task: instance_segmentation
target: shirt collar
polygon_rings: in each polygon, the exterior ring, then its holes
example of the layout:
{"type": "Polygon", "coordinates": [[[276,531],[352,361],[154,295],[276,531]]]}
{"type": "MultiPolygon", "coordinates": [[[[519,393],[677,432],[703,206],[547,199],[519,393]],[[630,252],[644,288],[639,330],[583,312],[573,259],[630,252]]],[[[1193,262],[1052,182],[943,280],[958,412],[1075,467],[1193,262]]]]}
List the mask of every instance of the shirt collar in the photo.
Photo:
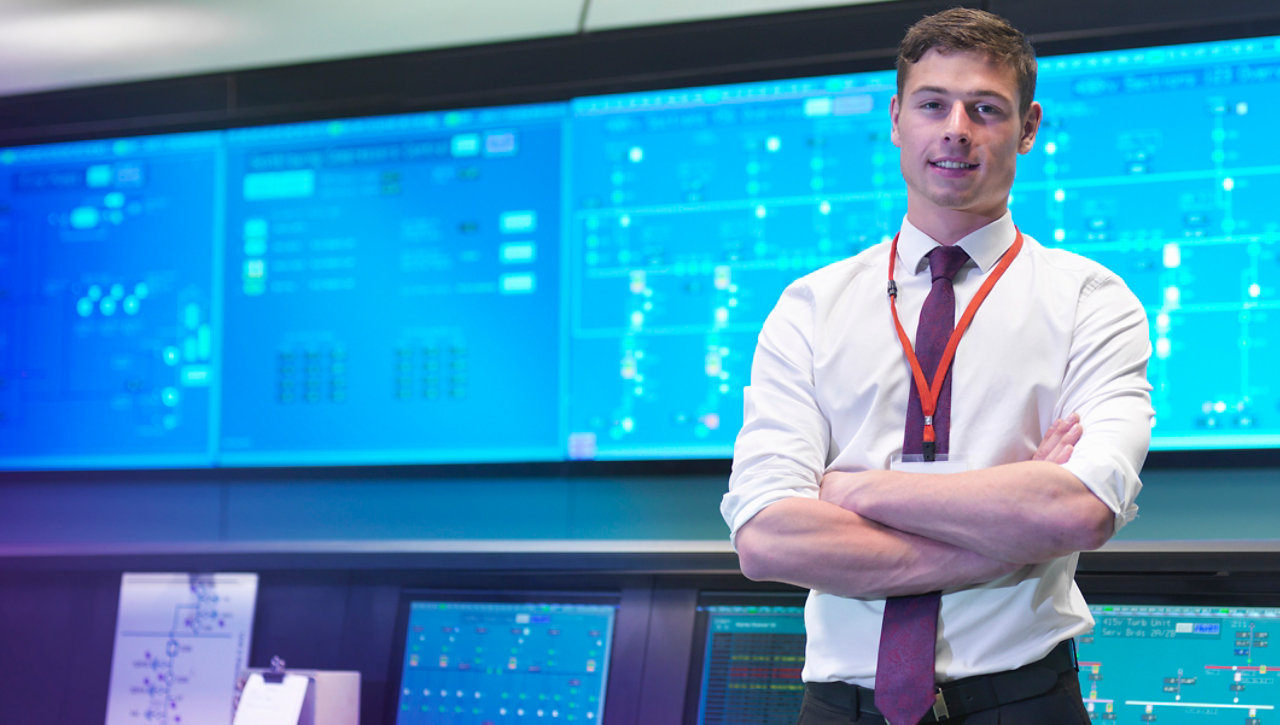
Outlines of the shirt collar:
{"type": "MultiPolygon", "coordinates": [[[[984,274],[991,269],[1014,243],[1017,232],[1010,212],[1006,211],[1002,217],[975,231],[956,242],[970,257],[984,274]]],[[[906,269],[918,273],[928,266],[925,258],[939,243],[917,228],[904,218],[898,240],[899,263],[906,269]]]]}

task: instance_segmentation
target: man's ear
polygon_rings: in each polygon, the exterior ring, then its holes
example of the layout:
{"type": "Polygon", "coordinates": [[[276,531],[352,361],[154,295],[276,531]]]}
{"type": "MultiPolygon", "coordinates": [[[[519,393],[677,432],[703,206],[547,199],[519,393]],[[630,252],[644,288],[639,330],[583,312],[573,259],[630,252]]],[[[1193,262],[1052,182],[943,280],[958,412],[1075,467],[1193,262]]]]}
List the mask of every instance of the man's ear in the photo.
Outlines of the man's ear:
{"type": "Polygon", "coordinates": [[[895,94],[892,98],[890,104],[891,126],[891,140],[894,145],[900,147],[900,139],[898,125],[900,109],[898,96],[895,94]]]}
{"type": "Polygon", "coordinates": [[[1043,114],[1042,106],[1037,102],[1033,102],[1022,122],[1022,134],[1019,145],[1019,153],[1024,154],[1028,153],[1033,147],[1034,143],[1043,114]]]}

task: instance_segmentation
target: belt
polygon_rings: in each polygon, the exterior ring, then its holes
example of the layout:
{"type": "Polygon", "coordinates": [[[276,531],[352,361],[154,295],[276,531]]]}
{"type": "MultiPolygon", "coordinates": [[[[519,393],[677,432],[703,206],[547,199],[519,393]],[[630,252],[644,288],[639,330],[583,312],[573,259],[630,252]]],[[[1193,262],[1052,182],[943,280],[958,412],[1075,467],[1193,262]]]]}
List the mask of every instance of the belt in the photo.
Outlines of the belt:
{"type": "MultiPolygon", "coordinates": [[[[939,684],[933,709],[921,722],[926,723],[938,722],[960,717],[1038,696],[1049,691],[1063,674],[1078,669],[1073,640],[1068,639],[1060,643],[1042,660],[1008,671],[968,677],[939,684]]],[[[874,703],[873,690],[842,682],[822,682],[818,683],[806,683],[806,694],[836,709],[881,716],[874,703]]]]}

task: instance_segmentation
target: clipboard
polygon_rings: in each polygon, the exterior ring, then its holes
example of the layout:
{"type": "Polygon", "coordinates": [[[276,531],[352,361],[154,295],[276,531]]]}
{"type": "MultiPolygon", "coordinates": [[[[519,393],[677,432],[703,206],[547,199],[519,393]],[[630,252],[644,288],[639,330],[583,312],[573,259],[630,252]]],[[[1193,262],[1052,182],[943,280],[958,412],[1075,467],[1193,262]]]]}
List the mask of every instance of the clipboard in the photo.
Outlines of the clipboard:
{"type": "Polygon", "coordinates": [[[285,669],[285,663],[280,657],[273,657],[270,669],[249,669],[242,673],[239,700],[233,725],[333,725],[358,725],[360,705],[360,673],[356,671],[285,669]],[[301,706],[296,705],[300,694],[301,706]]]}
{"type": "Polygon", "coordinates": [[[233,725],[315,725],[315,682],[313,677],[286,672],[284,661],[278,657],[273,657],[270,671],[250,673],[246,679],[235,710],[233,725]]]}

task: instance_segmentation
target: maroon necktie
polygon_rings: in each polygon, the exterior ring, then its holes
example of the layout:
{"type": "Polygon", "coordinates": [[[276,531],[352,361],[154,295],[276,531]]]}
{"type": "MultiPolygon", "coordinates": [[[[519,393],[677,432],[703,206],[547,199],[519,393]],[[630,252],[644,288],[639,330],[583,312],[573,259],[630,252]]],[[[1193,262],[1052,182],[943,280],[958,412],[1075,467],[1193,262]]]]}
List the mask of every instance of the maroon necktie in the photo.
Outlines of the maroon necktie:
{"type": "MultiPolygon", "coordinates": [[[[876,672],[875,703],[890,725],[915,725],[931,710],[935,697],[935,657],[937,620],[940,603],[940,591],[920,595],[891,597],[886,601],[876,672]]],[[[931,382],[955,324],[955,302],[952,279],[969,257],[962,248],[942,245],[929,254],[932,287],[921,310],[914,349],[926,379],[931,382]]],[[[912,384],[904,436],[903,456],[922,453],[924,420],[918,392],[912,384]]],[[[948,452],[949,433],[951,373],[947,371],[933,419],[938,455],[948,452]]]]}

